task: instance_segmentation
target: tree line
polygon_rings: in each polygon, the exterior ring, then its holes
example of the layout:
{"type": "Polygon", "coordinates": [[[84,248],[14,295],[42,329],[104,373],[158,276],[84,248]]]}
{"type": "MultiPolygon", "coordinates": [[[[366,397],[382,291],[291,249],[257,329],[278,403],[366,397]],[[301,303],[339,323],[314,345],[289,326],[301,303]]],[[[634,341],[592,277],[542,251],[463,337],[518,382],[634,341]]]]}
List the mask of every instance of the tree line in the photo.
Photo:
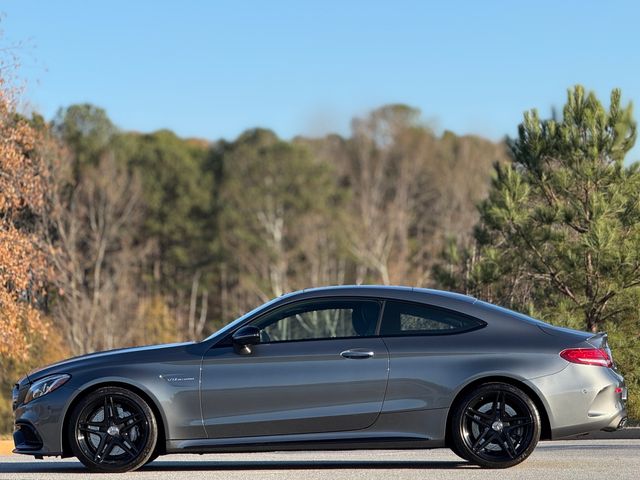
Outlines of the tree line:
{"type": "MultiPolygon", "coordinates": [[[[3,392],[27,368],[59,357],[128,345],[199,339],[258,304],[283,293],[312,286],[359,283],[400,284],[458,290],[560,324],[593,331],[608,329],[616,356],[635,394],[638,385],[637,358],[639,333],[640,221],[638,165],[623,163],[636,138],[631,106],[621,106],[620,93],[614,90],[608,110],[594,95],[577,86],[571,89],[561,117],[542,120],[535,110],[526,114],[517,137],[500,142],[446,132],[439,134],[423,121],[419,110],[406,105],[386,105],[352,121],[350,134],[284,140],[268,129],[249,129],[232,141],[180,138],[168,129],[147,134],[117,129],[103,109],[87,104],[68,106],[49,121],[37,114],[24,118],[6,99],[1,121],[0,192],[0,319],[5,336],[0,344],[3,392]]],[[[6,430],[7,400],[0,409],[6,430]]]]}
{"type": "Polygon", "coordinates": [[[169,130],[145,134],[118,131],[102,109],[89,105],[74,105],[61,111],[49,125],[41,123],[44,134],[58,147],[50,161],[51,223],[55,289],[49,299],[49,308],[74,354],[131,343],[198,339],[256,305],[289,291],[316,285],[352,283],[404,283],[423,286],[433,284],[431,270],[447,237],[468,237],[467,223],[475,221],[473,205],[486,194],[492,163],[506,160],[502,146],[475,137],[461,138],[447,132],[441,139],[421,121],[418,110],[399,105],[385,106],[354,122],[352,137],[283,140],[264,128],[248,130],[232,141],[209,142],[179,138],[169,130]]]}

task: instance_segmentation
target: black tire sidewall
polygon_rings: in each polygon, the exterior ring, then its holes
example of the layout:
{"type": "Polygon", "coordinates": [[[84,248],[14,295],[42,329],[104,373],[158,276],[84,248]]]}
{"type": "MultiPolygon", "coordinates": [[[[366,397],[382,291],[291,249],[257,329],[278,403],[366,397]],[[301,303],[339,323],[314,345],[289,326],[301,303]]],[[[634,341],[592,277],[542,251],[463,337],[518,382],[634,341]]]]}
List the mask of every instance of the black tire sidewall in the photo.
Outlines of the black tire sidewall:
{"type": "Polygon", "coordinates": [[[456,405],[452,421],[451,429],[453,444],[452,450],[458,455],[484,468],[507,468],[518,464],[525,460],[534,450],[539,440],[541,432],[541,422],[539,412],[535,404],[528,395],[518,388],[512,385],[504,383],[497,382],[483,385],[471,391],[462,398],[456,405]],[[501,390],[517,396],[529,409],[533,418],[533,429],[531,441],[525,450],[514,459],[502,461],[490,461],[475,454],[465,443],[463,431],[464,413],[470,402],[483,393],[495,392],[501,390]]]}
{"type": "Polygon", "coordinates": [[[68,441],[74,455],[91,471],[102,472],[120,473],[134,470],[142,466],[150,460],[156,450],[156,446],[158,439],[158,431],[156,418],[152,410],[146,401],[138,395],[130,390],[119,387],[111,386],[100,388],[85,395],[77,404],[73,410],[67,430],[68,441]],[[138,456],[129,462],[120,465],[104,464],[97,463],[87,456],[79,445],[76,436],[76,429],[79,418],[86,406],[94,401],[108,395],[114,395],[123,396],[136,403],[147,417],[148,433],[147,442],[138,456]]]}
{"type": "Polygon", "coordinates": [[[156,449],[148,459],[146,460],[145,465],[149,464],[157,459],[160,455],[160,454],[157,448],[156,449]]]}

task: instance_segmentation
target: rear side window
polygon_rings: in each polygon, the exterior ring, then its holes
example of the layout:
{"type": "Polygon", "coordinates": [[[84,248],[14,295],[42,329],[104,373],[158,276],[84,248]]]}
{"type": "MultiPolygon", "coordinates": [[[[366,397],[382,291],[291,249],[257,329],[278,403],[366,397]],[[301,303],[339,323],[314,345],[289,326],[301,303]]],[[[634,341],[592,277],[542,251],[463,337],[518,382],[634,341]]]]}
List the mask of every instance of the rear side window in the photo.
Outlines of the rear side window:
{"type": "Polygon", "coordinates": [[[399,335],[451,334],[477,329],[485,325],[483,321],[451,310],[427,305],[393,301],[387,301],[385,305],[380,335],[384,336],[399,335]]]}

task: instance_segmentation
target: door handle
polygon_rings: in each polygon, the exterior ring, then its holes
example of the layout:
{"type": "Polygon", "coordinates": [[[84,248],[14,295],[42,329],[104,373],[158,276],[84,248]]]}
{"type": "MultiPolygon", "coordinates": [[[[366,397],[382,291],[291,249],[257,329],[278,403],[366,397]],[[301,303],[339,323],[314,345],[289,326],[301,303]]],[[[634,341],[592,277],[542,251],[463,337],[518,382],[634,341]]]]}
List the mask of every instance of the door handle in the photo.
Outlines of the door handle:
{"type": "Polygon", "coordinates": [[[341,351],[340,355],[345,358],[354,359],[365,359],[370,358],[374,356],[374,352],[370,351],[347,350],[342,352],[341,351]]]}

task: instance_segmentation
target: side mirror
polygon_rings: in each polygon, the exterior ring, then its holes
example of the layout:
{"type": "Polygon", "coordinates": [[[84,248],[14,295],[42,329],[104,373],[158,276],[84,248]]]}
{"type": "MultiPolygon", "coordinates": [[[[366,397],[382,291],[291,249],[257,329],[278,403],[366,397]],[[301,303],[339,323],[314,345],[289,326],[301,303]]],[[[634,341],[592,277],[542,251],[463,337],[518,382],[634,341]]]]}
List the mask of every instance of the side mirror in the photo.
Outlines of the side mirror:
{"type": "Polygon", "coordinates": [[[261,340],[260,329],[252,325],[248,325],[239,329],[233,334],[232,339],[234,347],[237,353],[244,354],[248,354],[252,353],[252,345],[259,344],[261,340]]]}

